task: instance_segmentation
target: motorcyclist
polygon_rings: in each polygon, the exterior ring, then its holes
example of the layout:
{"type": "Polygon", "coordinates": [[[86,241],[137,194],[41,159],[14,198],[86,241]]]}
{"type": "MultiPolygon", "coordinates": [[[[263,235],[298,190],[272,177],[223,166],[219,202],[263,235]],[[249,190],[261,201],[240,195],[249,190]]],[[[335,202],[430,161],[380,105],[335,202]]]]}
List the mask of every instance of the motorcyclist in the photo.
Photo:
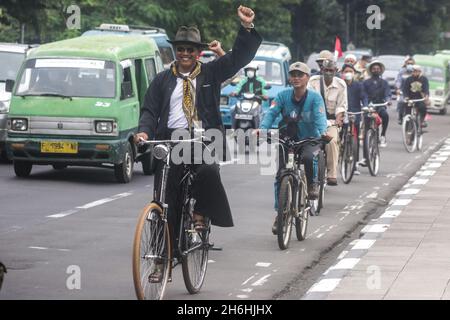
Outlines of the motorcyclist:
{"type": "Polygon", "coordinates": [[[404,64],[400,70],[397,76],[395,83],[396,89],[396,93],[398,97],[397,102],[398,120],[398,124],[402,124],[403,117],[405,110],[405,105],[403,90],[402,92],[403,85],[406,79],[411,76],[414,68],[415,61],[412,57],[408,56],[405,60],[404,64]]]}
{"type": "Polygon", "coordinates": [[[261,97],[263,100],[267,100],[268,98],[267,92],[265,88],[266,86],[266,81],[261,77],[257,75],[258,67],[257,63],[251,62],[244,68],[245,76],[242,80],[238,83],[234,92],[229,95],[234,96],[238,96],[244,93],[253,93],[257,96],[261,97]]]}
{"type": "MultiPolygon", "coordinates": [[[[428,99],[429,95],[429,83],[427,78],[422,73],[422,68],[418,65],[414,65],[412,75],[405,80],[403,86],[403,91],[405,99],[421,99],[423,98],[428,99]]],[[[422,127],[426,127],[427,123],[425,122],[426,110],[426,105],[424,101],[420,102],[416,102],[416,106],[417,106],[420,114],[420,118],[422,127]]],[[[406,113],[410,113],[410,108],[406,108],[406,113]]]]}
{"type": "MultiPolygon", "coordinates": [[[[379,61],[375,60],[370,63],[367,67],[367,71],[370,77],[370,78],[363,82],[364,88],[367,94],[369,103],[371,102],[377,104],[387,102],[390,104],[391,93],[389,84],[386,80],[382,79],[382,75],[385,69],[384,64],[379,61]]],[[[389,116],[386,110],[386,107],[378,107],[377,110],[378,115],[382,118],[382,128],[380,140],[380,147],[387,147],[386,136],[386,132],[388,127],[389,121],[389,116]]],[[[361,165],[365,165],[365,158],[361,164],[361,165]]]]}
{"type": "MultiPolygon", "coordinates": [[[[280,137],[287,136],[299,140],[311,137],[320,137],[326,134],[327,124],[324,102],[320,94],[313,90],[307,89],[307,85],[310,77],[310,68],[305,64],[301,62],[294,62],[289,68],[289,81],[292,87],[279,93],[272,103],[263,120],[261,125],[261,129],[271,129],[273,123],[281,112],[283,119],[279,122],[280,137]]],[[[306,145],[303,150],[302,155],[305,167],[308,187],[308,195],[310,199],[317,199],[319,194],[318,177],[318,154],[320,149],[320,145],[306,145]]],[[[276,180],[274,184],[275,194],[275,210],[278,210],[278,194],[280,179],[280,174],[286,163],[285,155],[279,148],[279,162],[276,180]]],[[[271,231],[276,235],[276,218],[271,231]]]]}

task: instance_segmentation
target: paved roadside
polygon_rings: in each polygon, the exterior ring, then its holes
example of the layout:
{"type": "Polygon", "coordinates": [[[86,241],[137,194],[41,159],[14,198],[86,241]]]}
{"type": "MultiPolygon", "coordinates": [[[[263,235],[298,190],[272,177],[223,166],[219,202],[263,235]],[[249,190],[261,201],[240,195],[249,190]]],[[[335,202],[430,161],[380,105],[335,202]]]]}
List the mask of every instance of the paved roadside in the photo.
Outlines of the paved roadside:
{"type": "Polygon", "coordinates": [[[302,299],[450,299],[450,139],[447,139],[444,145],[432,155],[423,167],[408,182],[390,203],[390,205],[382,216],[361,231],[361,238],[353,241],[338,259],[336,263],[325,272],[322,278],[312,286],[302,299]]]}

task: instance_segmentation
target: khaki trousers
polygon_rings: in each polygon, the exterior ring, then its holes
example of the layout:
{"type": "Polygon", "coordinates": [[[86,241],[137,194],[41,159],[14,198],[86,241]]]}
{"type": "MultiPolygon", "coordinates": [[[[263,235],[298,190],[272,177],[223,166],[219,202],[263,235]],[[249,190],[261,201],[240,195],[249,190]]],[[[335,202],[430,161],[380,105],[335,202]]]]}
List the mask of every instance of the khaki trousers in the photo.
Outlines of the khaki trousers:
{"type": "Polygon", "coordinates": [[[325,147],[327,159],[327,178],[337,178],[337,171],[339,156],[339,128],[335,126],[329,126],[327,130],[327,135],[334,137],[325,147]]]}

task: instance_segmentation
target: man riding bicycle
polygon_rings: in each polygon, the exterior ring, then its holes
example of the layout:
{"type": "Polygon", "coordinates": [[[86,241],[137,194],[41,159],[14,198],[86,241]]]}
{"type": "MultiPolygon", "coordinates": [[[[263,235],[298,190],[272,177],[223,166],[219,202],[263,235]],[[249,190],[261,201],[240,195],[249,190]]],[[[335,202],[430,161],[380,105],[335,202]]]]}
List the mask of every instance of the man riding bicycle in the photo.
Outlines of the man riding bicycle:
{"type": "MultiPolygon", "coordinates": [[[[307,87],[311,72],[309,67],[305,64],[301,62],[294,62],[289,69],[289,81],[292,87],[279,93],[272,103],[270,108],[266,114],[261,125],[261,129],[271,129],[273,123],[280,113],[283,117],[279,124],[280,138],[288,137],[299,141],[306,138],[315,137],[320,137],[326,133],[327,127],[327,123],[324,104],[323,100],[319,94],[313,90],[308,90],[307,87]]],[[[319,189],[318,182],[318,155],[320,151],[320,145],[308,145],[303,148],[302,157],[304,163],[308,189],[308,197],[312,200],[318,198],[319,189]]],[[[275,210],[278,210],[278,204],[279,180],[280,174],[286,163],[285,155],[280,145],[279,151],[278,164],[278,169],[274,185],[275,197],[275,210]]],[[[277,223],[276,218],[271,231],[276,234],[277,223]]]]}
{"type": "MultiPolygon", "coordinates": [[[[384,64],[379,61],[373,61],[368,65],[367,70],[370,78],[363,82],[364,89],[367,95],[369,104],[370,103],[378,104],[382,103],[387,102],[390,104],[391,93],[389,83],[381,77],[385,70],[384,64]]],[[[389,121],[389,116],[386,110],[386,107],[378,107],[377,110],[378,115],[382,118],[382,128],[380,140],[380,147],[387,147],[386,136],[386,132],[388,127],[389,121]]],[[[364,166],[366,159],[364,159],[361,165],[364,166]]]]}
{"type": "MultiPolygon", "coordinates": [[[[418,65],[414,65],[413,68],[412,75],[404,81],[403,88],[403,93],[406,100],[421,99],[425,98],[426,100],[429,96],[429,84],[428,80],[426,76],[422,75],[422,68],[418,65]]],[[[416,107],[418,108],[420,115],[420,119],[422,127],[426,127],[427,125],[425,121],[426,111],[426,106],[425,102],[421,101],[422,102],[416,102],[416,107]]],[[[407,106],[405,111],[408,115],[411,111],[407,106]]]]}
{"type": "Polygon", "coordinates": [[[326,60],[323,62],[322,75],[318,75],[312,76],[307,86],[319,93],[322,97],[325,103],[325,110],[329,125],[326,134],[334,138],[326,145],[327,163],[327,185],[333,186],[337,186],[337,172],[339,157],[339,127],[342,127],[345,114],[347,110],[348,103],[347,98],[347,86],[344,80],[335,76],[337,71],[336,61],[332,60],[326,60]]]}
{"type": "MultiPolygon", "coordinates": [[[[262,41],[261,37],[254,28],[253,22],[255,15],[252,9],[240,5],[237,11],[241,24],[231,51],[213,61],[202,64],[196,60],[202,48],[208,45],[202,42],[199,30],[194,27],[180,27],[172,43],[176,52],[176,61],[171,65],[170,69],[159,73],[151,83],[147,91],[140,119],[138,133],[135,137],[135,141],[154,139],[160,140],[172,139],[172,133],[176,130],[181,130],[192,133],[195,128],[216,129],[223,130],[219,106],[220,91],[222,82],[231,77],[254,58],[256,52],[262,41]]],[[[218,163],[208,164],[203,163],[195,166],[196,175],[193,186],[193,194],[196,201],[194,209],[195,230],[201,232],[205,227],[204,217],[208,217],[213,225],[224,227],[233,227],[233,221],[226,193],[220,178],[218,163]]],[[[180,193],[179,187],[184,169],[184,164],[171,164],[166,193],[166,200],[168,204],[169,225],[176,226],[177,218],[181,204],[179,203],[180,193]]],[[[158,161],[154,181],[160,181],[159,177],[162,173],[163,163],[158,161]]],[[[155,185],[155,194],[160,186],[155,185]]]]}

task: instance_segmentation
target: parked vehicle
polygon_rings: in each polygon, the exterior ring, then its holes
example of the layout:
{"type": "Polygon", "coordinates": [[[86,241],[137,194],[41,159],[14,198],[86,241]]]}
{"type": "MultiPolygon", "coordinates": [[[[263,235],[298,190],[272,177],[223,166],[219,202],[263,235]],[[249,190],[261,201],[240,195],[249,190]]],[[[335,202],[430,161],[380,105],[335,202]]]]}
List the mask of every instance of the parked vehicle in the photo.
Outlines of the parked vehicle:
{"type": "Polygon", "coordinates": [[[25,60],[27,51],[32,47],[24,44],[0,43],[0,151],[1,153],[0,158],[3,160],[7,160],[5,145],[7,134],[7,117],[10,105],[11,93],[5,91],[6,80],[16,80],[16,76],[24,59],[25,60]]]}
{"type": "MultiPolygon", "coordinates": [[[[289,63],[291,59],[290,49],[283,44],[279,43],[263,41],[257,52],[253,61],[258,67],[258,76],[262,77],[270,87],[268,94],[269,100],[262,102],[262,108],[263,116],[270,106],[271,101],[274,99],[279,92],[289,87],[288,78],[289,63]]],[[[244,75],[243,69],[241,69],[230,84],[224,87],[221,92],[220,105],[222,115],[222,119],[225,127],[231,127],[232,123],[230,108],[237,103],[237,98],[229,96],[229,94],[235,91],[235,87],[244,75]]],[[[273,127],[277,129],[278,123],[281,119],[281,114],[274,123],[273,127]]]]}
{"type": "Polygon", "coordinates": [[[446,114],[447,112],[448,101],[450,97],[450,80],[449,63],[450,57],[442,54],[438,54],[433,56],[429,55],[415,55],[414,58],[416,63],[422,67],[423,73],[428,79],[430,92],[430,105],[426,107],[429,110],[437,111],[441,114],[446,114]]]}
{"type": "Polygon", "coordinates": [[[169,40],[165,30],[161,28],[149,26],[132,26],[117,24],[110,24],[104,23],[99,26],[93,30],[90,30],[83,33],[82,36],[88,36],[106,34],[112,34],[125,36],[128,35],[141,35],[149,37],[154,39],[159,49],[159,52],[165,68],[168,69],[170,65],[175,59],[175,54],[172,45],[166,40],[169,40]]]}
{"type": "Polygon", "coordinates": [[[43,45],[31,52],[23,64],[19,73],[15,85],[13,80],[7,80],[6,89],[13,92],[8,119],[7,151],[14,164],[16,176],[23,177],[29,176],[33,165],[51,165],[56,169],[63,169],[69,165],[113,167],[118,182],[127,183],[132,179],[134,162],[141,160],[144,174],[151,174],[154,169],[150,150],[137,150],[132,137],[137,131],[140,112],[148,86],[157,73],[163,70],[162,61],[158,59],[159,51],[154,40],[146,37],[122,37],[112,36],[102,36],[80,37],[43,45]]]}

